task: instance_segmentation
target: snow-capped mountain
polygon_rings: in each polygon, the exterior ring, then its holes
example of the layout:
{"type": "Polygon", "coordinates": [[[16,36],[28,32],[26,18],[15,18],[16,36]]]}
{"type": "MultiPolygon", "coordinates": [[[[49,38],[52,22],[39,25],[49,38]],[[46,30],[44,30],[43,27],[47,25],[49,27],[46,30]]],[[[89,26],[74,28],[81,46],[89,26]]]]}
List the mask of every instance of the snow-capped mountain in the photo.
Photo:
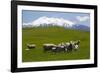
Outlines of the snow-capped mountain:
{"type": "MultiPolygon", "coordinates": [[[[35,20],[30,24],[31,23],[28,23],[30,27],[31,26],[35,27],[42,26],[56,26],[54,25],[58,26],[71,27],[74,25],[75,25],[74,22],[61,18],[57,18],[51,17],[51,18],[44,16],[42,17],[41,17],[35,20]]],[[[23,26],[28,26],[24,24],[23,24],[23,26]]]]}
{"type": "Polygon", "coordinates": [[[78,24],[77,24],[74,22],[67,20],[63,18],[57,18],[51,17],[51,18],[44,16],[42,17],[41,17],[37,19],[30,23],[23,23],[23,27],[36,27],[43,26],[41,27],[50,26],[59,26],[63,27],[67,29],[68,28],[74,29],[81,30],[89,31],[90,29],[90,27],[84,25],[78,24]]]}
{"type": "Polygon", "coordinates": [[[32,23],[23,23],[22,27],[24,28],[27,27],[33,27],[32,23]]]}

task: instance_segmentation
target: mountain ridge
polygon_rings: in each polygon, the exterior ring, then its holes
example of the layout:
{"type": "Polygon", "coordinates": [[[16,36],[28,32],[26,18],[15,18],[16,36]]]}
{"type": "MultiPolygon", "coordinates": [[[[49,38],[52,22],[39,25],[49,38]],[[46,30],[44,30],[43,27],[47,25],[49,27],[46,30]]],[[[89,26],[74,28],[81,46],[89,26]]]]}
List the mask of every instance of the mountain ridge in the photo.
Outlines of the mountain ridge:
{"type": "Polygon", "coordinates": [[[39,27],[39,26],[43,27],[54,26],[58,26],[63,27],[67,29],[68,28],[74,29],[81,30],[89,31],[90,29],[91,28],[85,25],[77,24],[75,24],[75,22],[70,21],[63,18],[57,18],[51,17],[49,18],[45,16],[44,16],[42,17],[41,17],[37,19],[30,23],[23,23],[23,27],[22,25],[23,28],[28,27],[39,27]]]}

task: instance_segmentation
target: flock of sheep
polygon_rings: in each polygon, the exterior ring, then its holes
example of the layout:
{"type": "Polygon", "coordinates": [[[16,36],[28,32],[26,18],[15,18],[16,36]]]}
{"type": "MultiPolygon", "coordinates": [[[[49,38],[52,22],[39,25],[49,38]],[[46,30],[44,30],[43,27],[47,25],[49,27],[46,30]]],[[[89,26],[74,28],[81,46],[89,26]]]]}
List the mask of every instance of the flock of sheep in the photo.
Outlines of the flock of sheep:
{"type": "MultiPolygon", "coordinates": [[[[57,45],[53,44],[43,44],[43,51],[46,52],[51,51],[52,52],[56,52],[54,53],[58,52],[62,52],[60,51],[66,52],[70,52],[74,50],[75,50],[75,51],[79,49],[80,40],[76,41],[72,41],[63,43],[63,42],[57,45]]],[[[26,50],[29,50],[37,47],[36,46],[35,44],[27,44],[28,49],[26,50]]]]}

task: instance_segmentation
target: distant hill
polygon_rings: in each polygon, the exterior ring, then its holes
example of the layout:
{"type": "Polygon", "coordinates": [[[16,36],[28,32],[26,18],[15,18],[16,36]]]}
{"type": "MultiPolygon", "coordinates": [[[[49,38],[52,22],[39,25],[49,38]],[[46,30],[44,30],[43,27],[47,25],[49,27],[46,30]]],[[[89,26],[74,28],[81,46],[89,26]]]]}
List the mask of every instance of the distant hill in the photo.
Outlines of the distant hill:
{"type": "Polygon", "coordinates": [[[90,31],[90,27],[83,25],[75,25],[71,28],[79,30],[90,31]]]}

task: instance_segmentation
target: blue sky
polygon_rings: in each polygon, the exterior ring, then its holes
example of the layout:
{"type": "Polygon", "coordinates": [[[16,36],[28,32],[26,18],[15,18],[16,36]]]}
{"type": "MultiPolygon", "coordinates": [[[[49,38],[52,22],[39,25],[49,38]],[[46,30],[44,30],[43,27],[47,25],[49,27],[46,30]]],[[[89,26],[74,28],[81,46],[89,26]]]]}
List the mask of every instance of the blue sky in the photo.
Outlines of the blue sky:
{"type": "Polygon", "coordinates": [[[83,13],[69,12],[58,12],[48,11],[50,12],[46,11],[41,11],[27,10],[23,10],[22,13],[22,23],[29,23],[39,18],[44,16],[49,17],[59,18],[63,18],[67,20],[69,20],[73,22],[77,22],[77,24],[86,25],[86,26],[90,26],[90,21],[89,17],[90,19],[90,14],[88,13],[83,13]]]}

